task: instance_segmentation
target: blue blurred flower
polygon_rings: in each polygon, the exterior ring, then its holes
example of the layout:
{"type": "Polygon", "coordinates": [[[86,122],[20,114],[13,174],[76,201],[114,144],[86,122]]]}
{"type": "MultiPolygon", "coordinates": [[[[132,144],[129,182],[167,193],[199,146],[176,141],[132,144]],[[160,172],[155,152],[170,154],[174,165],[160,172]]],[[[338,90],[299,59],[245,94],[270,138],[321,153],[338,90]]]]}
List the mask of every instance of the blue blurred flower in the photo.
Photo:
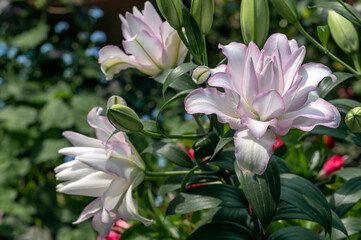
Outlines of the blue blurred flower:
{"type": "Polygon", "coordinates": [[[162,157],[158,157],[157,162],[157,166],[161,168],[166,166],[166,162],[164,158],[162,157]]]}
{"type": "Polygon", "coordinates": [[[70,78],[73,74],[73,69],[69,67],[70,68],[66,68],[63,72],[63,76],[66,78],[70,78]]]}
{"type": "Polygon", "coordinates": [[[95,19],[98,19],[104,16],[104,14],[103,10],[96,6],[92,7],[89,11],[89,15],[95,19]]]}
{"type": "Polygon", "coordinates": [[[3,82],[3,78],[0,77],[0,86],[3,82]]]}
{"type": "Polygon", "coordinates": [[[25,55],[20,55],[16,58],[16,62],[19,64],[23,65],[27,67],[30,67],[31,65],[31,60],[25,55]]]}
{"type": "Polygon", "coordinates": [[[54,28],[54,31],[59,34],[69,29],[69,24],[67,22],[61,21],[57,23],[54,28]]]}
{"type": "Polygon", "coordinates": [[[154,200],[155,202],[156,207],[158,207],[162,206],[163,200],[164,199],[160,196],[156,196],[154,200]]]}
{"type": "Polygon", "coordinates": [[[85,51],[86,56],[90,56],[96,58],[98,58],[98,53],[100,49],[100,47],[90,47],[92,48],[87,48],[85,51]]]}
{"type": "Polygon", "coordinates": [[[142,119],[145,120],[150,120],[150,116],[148,115],[143,115],[139,117],[142,119]]]}
{"type": "Polygon", "coordinates": [[[186,121],[189,121],[195,118],[192,117],[194,116],[190,114],[186,114],[185,113],[184,118],[186,121]]]}
{"type": "Polygon", "coordinates": [[[62,55],[62,59],[65,65],[71,65],[72,63],[72,57],[69,53],[65,53],[62,55]]]}
{"type": "Polygon", "coordinates": [[[0,41],[0,57],[5,55],[7,52],[7,50],[8,48],[6,43],[2,41],[0,41]]]}
{"type": "Polygon", "coordinates": [[[6,105],[4,101],[0,101],[0,109],[4,108],[6,105]]]}
{"type": "Polygon", "coordinates": [[[97,30],[99,31],[94,31],[90,36],[90,41],[93,42],[106,42],[107,38],[106,34],[102,31],[101,31],[97,30]]]}
{"type": "Polygon", "coordinates": [[[10,59],[15,57],[18,52],[18,49],[15,47],[10,47],[8,50],[7,55],[8,59],[9,57],[10,59]]]}
{"type": "Polygon", "coordinates": [[[40,52],[44,54],[54,49],[54,48],[53,44],[49,43],[44,43],[40,48],[40,52]]]}

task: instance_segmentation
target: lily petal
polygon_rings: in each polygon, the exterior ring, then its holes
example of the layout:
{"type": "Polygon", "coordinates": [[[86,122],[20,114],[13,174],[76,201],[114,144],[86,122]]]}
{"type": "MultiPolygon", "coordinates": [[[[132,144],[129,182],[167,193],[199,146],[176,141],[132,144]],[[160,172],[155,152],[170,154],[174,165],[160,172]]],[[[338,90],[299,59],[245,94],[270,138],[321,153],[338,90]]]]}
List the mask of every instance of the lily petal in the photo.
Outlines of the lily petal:
{"type": "Polygon", "coordinates": [[[291,51],[288,39],[287,39],[286,35],[282,34],[272,34],[267,40],[263,48],[264,51],[266,56],[271,56],[274,52],[276,49],[280,52],[281,60],[282,64],[284,64],[289,57],[291,53],[291,51]]]}
{"type": "Polygon", "coordinates": [[[99,198],[98,198],[94,200],[85,207],[82,212],[78,218],[73,224],[77,224],[86,220],[93,216],[97,213],[101,211],[102,207],[101,199],[99,198]]]}
{"type": "Polygon", "coordinates": [[[234,138],[235,148],[235,152],[237,163],[241,170],[246,172],[249,171],[261,175],[266,169],[272,152],[272,148],[273,144],[277,142],[275,134],[269,130],[265,134],[261,139],[257,139],[253,137],[248,128],[246,128],[236,132],[234,138]]]}
{"type": "Polygon", "coordinates": [[[188,113],[193,114],[197,113],[212,114],[217,114],[218,120],[222,123],[229,123],[231,128],[236,130],[241,128],[241,117],[237,110],[237,103],[231,101],[226,94],[218,91],[214,88],[209,88],[205,89],[201,88],[193,91],[186,97],[185,102],[185,108],[188,113]]]}
{"type": "Polygon", "coordinates": [[[276,118],[280,116],[284,113],[285,107],[285,105],[282,96],[275,90],[271,90],[269,91],[263,92],[257,95],[254,99],[252,103],[253,108],[257,112],[259,116],[261,121],[265,121],[269,119],[276,118]]]}
{"type": "Polygon", "coordinates": [[[96,139],[92,138],[86,136],[75,132],[69,131],[65,131],[64,133],[63,131],[63,136],[67,138],[74,146],[80,146],[89,147],[100,148],[104,148],[104,145],[103,145],[101,140],[96,139]]]}

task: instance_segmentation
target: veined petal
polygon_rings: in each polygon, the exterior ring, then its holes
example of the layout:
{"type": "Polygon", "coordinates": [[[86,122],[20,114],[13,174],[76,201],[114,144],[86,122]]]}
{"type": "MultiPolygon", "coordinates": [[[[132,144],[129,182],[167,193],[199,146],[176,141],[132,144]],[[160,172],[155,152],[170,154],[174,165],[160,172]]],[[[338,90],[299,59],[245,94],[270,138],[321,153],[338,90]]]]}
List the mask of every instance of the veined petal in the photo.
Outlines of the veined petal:
{"type": "Polygon", "coordinates": [[[111,182],[114,178],[114,176],[101,172],[96,172],[94,173],[89,175],[76,181],[72,182],[61,183],[57,185],[57,191],[68,194],[94,197],[98,197],[102,195],[106,190],[111,182]]]}
{"type": "Polygon", "coordinates": [[[314,127],[318,125],[322,125],[327,127],[334,128],[338,127],[341,118],[340,114],[336,108],[331,104],[324,100],[320,98],[316,100],[311,102],[307,105],[296,111],[286,113],[279,122],[280,125],[292,125],[292,127],[300,129],[304,131],[311,131],[314,127]]]}
{"type": "Polygon", "coordinates": [[[177,65],[179,57],[183,57],[184,56],[179,56],[180,52],[181,45],[183,45],[183,43],[179,37],[177,32],[173,30],[173,33],[166,39],[165,43],[165,47],[162,51],[162,64],[165,69],[173,68],[177,65]]]}
{"type": "Polygon", "coordinates": [[[105,166],[106,164],[107,158],[107,154],[105,150],[106,149],[99,149],[96,151],[94,151],[83,154],[76,157],[75,159],[85,164],[94,169],[101,171],[106,172],[105,166]]]}
{"type": "Polygon", "coordinates": [[[82,163],[77,160],[73,160],[74,162],[74,164],[70,167],[57,172],[56,177],[57,180],[60,181],[75,181],[79,179],[94,173],[98,171],[97,170],[90,168],[86,165],[82,163]]]}
{"type": "MultiPolygon", "coordinates": [[[[233,84],[232,79],[231,81],[232,76],[227,73],[223,72],[219,72],[210,77],[209,81],[208,79],[208,84],[211,86],[215,87],[219,87],[233,91],[235,90],[235,86],[233,84]]],[[[238,93],[237,94],[238,96],[238,93]]]]}
{"type": "Polygon", "coordinates": [[[237,91],[240,95],[242,92],[242,88],[241,83],[244,69],[247,51],[247,49],[246,45],[239,43],[237,43],[233,42],[225,46],[219,45],[219,48],[221,48],[224,55],[227,57],[228,61],[226,69],[226,73],[230,74],[232,78],[233,84],[235,87],[234,91],[237,91]]]}
{"type": "Polygon", "coordinates": [[[123,46],[127,53],[132,54],[135,58],[137,62],[148,65],[152,65],[156,68],[158,68],[158,73],[163,69],[161,65],[162,61],[162,53],[163,47],[160,41],[152,36],[146,31],[141,31],[135,36],[131,39],[123,41],[123,46]]]}
{"type": "Polygon", "coordinates": [[[258,82],[258,78],[257,76],[252,58],[248,58],[246,55],[246,59],[245,66],[242,78],[242,97],[244,97],[249,105],[251,105],[254,97],[259,93],[258,82]]]}
{"type": "Polygon", "coordinates": [[[125,16],[128,26],[129,33],[132,38],[136,36],[139,32],[144,31],[148,33],[148,34],[152,33],[152,31],[146,23],[140,18],[128,12],[127,12],[125,16]]]}
{"type": "Polygon", "coordinates": [[[326,77],[331,77],[334,82],[336,81],[336,77],[334,76],[329,68],[324,65],[316,63],[309,63],[302,65],[299,72],[300,76],[302,76],[303,80],[303,81],[300,87],[317,86],[321,80],[325,78],[326,77]]]}
{"type": "Polygon", "coordinates": [[[282,92],[287,92],[287,91],[296,79],[299,68],[300,68],[305,56],[306,51],[304,46],[301,46],[301,47],[294,51],[291,55],[283,65],[284,75],[284,84],[285,82],[284,91],[282,92]]]}
{"type": "Polygon", "coordinates": [[[272,152],[272,147],[275,142],[276,144],[276,138],[275,134],[271,131],[267,131],[265,135],[261,139],[257,139],[253,137],[248,128],[244,129],[236,132],[234,137],[235,151],[237,163],[241,170],[246,172],[248,171],[253,172],[260,175],[265,171],[272,152]]]}
{"type": "Polygon", "coordinates": [[[159,15],[150,2],[145,2],[144,10],[143,11],[145,24],[146,23],[152,31],[155,36],[159,39],[161,38],[160,29],[160,27],[162,23],[162,21],[159,15]]]}
{"type": "Polygon", "coordinates": [[[271,90],[269,91],[263,92],[257,95],[254,99],[252,103],[253,109],[257,112],[259,116],[261,121],[264,121],[279,117],[280,116],[284,113],[285,107],[282,96],[275,90],[271,90]]]}
{"type": "Polygon", "coordinates": [[[248,46],[246,58],[251,58],[253,62],[253,65],[256,66],[257,66],[259,60],[261,55],[261,52],[256,44],[252,42],[250,42],[248,46]]]}
{"type": "Polygon", "coordinates": [[[131,160],[132,159],[121,158],[113,156],[112,156],[107,160],[106,165],[106,167],[107,171],[112,173],[119,177],[126,179],[127,181],[131,181],[140,170],[136,164],[136,163],[131,160]]]}
{"type": "Polygon", "coordinates": [[[99,198],[97,198],[94,200],[85,207],[79,217],[73,224],[77,224],[86,220],[93,216],[97,213],[101,211],[102,210],[102,206],[101,199],[99,198]]]}
{"type": "Polygon", "coordinates": [[[237,103],[231,101],[226,94],[218,91],[214,88],[209,88],[205,89],[198,89],[193,91],[186,97],[185,102],[185,108],[188,113],[193,114],[197,113],[212,114],[216,114],[218,119],[222,123],[229,123],[231,128],[236,130],[241,128],[241,117],[237,110],[237,103]]]}
{"type": "Polygon", "coordinates": [[[114,219],[113,221],[107,222],[102,222],[102,215],[101,213],[97,213],[93,218],[92,223],[93,227],[99,234],[101,238],[104,238],[109,235],[111,228],[118,219],[114,219]]]}
{"type": "Polygon", "coordinates": [[[106,142],[111,135],[115,130],[115,127],[111,125],[111,124],[105,116],[100,115],[103,111],[104,110],[100,107],[95,107],[89,112],[87,120],[90,126],[95,129],[96,133],[98,139],[103,140],[101,141],[106,142]]]}
{"type": "Polygon", "coordinates": [[[282,64],[284,64],[289,57],[291,53],[291,51],[288,39],[287,39],[286,35],[282,34],[276,34],[278,33],[271,35],[267,40],[263,48],[264,51],[266,56],[271,56],[277,48],[280,53],[281,59],[282,64]]]}
{"type": "Polygon", "coordinates": [[[63,136],[67,138],[74,146],[80,146],[89,147],[100,148],[104,148],[104,145],[103,145],[101,140],[96,139],[92,138],[86,136],[75,132],[69,131],[65,131],[64,133],[63,131],[63,136]]]}
{"type": "Polygon", "coordinates": [[[76,156],[81,155],[88,152],[91,152],[100,148],[84,147],[65,147],[67,148],[63,148],[58,151],[60,154],[68,156],[75,158],[76,156]]]}
{"type": "Polygon", "coordinates": [[[265,134],[269,126],[277,129],[277,119],[273,119],[269,121],[263,122],[265,121],[259,121],[252,118],[246,117],[245,117],[244,121],[253,137],[257,139],[261,139],[265,134]]]}
{"type": "Polygon", "coordinates": [[[154,222],[139,215],[137,206],[137,202],[132,198],[132,192],[133,190],[139,183],[144,177],[144,173],[140,172],[136,177],[132,183],[127,191],[122,203],[118,210],[119,216],[125,220],[140,220],[143,224],[147,226],[151,225],[154,222]]]}
{"type": "Polygon", "coordinates": [[[121,27],[122,31],[122,32],[124,39],[128,39],[132,37],[130,34],[129,27],[129,26],[126,19],[123,15],[119,14],[119,17],[122,23],[121,27]]]}
{"type": "Polygon", "coordinates": [[[295,39],[291,39],[290,41],[289,39],[289,44],[291,52],[292,53],[298,49],[299,48],[298,45],[297,41],[295,39]]]}
{"type": "Polygon", "coordinates": [[[123,195],[126,192],[130,185],[130,182],[127,181],[123,178],[117,178],[112,181],[112,182],[109,187],[104,193],[102,197],[101,197],[104,208],[110,211],[114,210],[114,209],[121,199],[122,201],[123,195]]]}

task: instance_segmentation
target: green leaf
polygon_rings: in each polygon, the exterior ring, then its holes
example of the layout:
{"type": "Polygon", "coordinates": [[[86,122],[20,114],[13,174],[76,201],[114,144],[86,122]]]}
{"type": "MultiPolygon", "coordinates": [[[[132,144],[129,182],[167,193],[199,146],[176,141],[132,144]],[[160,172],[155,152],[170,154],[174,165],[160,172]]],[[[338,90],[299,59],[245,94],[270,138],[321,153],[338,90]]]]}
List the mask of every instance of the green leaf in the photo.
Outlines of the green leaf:
{"type": "MultiPolygon", "coordinates": [[[[192,79],[190,75],[185,74],[183,75],[182,75],[173,81],[169,86],[170,87],[176,90],[182,91],[184,90],[195,89],[199,87],[192,79]]],[[[164,83],[168,76],[173,70],[171,69],[167,69],[153,77],[154,80],[162,84],[164,84],[164,83]]]]}
{"type": "Polygon", "coordinates": [[[359,133],[353,133],[353,132],[349,130],[347,126],[343,124],[340,124],[338,128],[330,128],[323,126],[316,126],[312,131],[305,133],[304,134],[301,138],[309,134],[317,134],[326,135],[345,140],[346,141],[356,144],[357,146],[361,146],[361,134],[359,133]]]}
{"type": "Polygon", "coordinates": [[[144,131],[145,130],[149,132],[155,133],[159,133],[158,127],[160,126],[157,127],[156,121],[147,119],[141,119],[141,121],[144,127],[144,131]]]}
{"type": "Polygon", "coordinates": [[[43,23],[39,23],[37,26],[21,33],[13,38],[12,41],[10,41],[13,46],[26,49],[33,49],[35,48],[48,38],[49,27],[47,24],[43,23]]]}
{"type": "Polygon", "coordinates": [[[176,196],[169,204],[166,215],[181,214],[198,211],[200,210],[218,207],[245,208],[249,206],[243,192],[239,189],[233,186],[224,184],[211,184],[209,185],[204,185],[187,189],[176,196]]]}
{"type": "Polygon", "coordinates": [[[211,155],[211,159],[214,158],[217,153],[227,144],[233,140],[233,138],[235,131],[231,129],[220,139],[220,140],[217,145],[212,156],[211,155]]]}
{"type": "Polygon", "coordinates": [[[228,151],[224,151],[221,153],[215,158],[208,162],[211,165],[215,165],[219,167],[229,171],[231,174],[235,173],[234,168],[235,157],[235,153],[234,150],[226,150],[228,151]]]}
{"type": "Polygon", "coordinates": [[[160,142],[155,142],[143,151],[143,153],[153,153],[157,155],[161,156],[173,163],[179,166],[187,168],[191,168],[195,166],[193,162],[190,158],[187,153],[186,153],[178,147],[174,145],[160,142]]]}
{"type": "Polygon", "coordinates": [[[192,63],[185,63],[177,67],[171,71],[165,80],[163,84],[162,93],[163,97],[165,92],[170,85],[172,83],[177,79],[184,74],[188,73],[189,71],[194,70],[197,66],[196,64],[192,63]]]}
{"type": "Polygon", "coordinates": [[[269,161],[273,161],[277,164],[278,170],[280,174],[283,173],[294,173],[293,169],[292,168],[286,161],[279,157],[273,154],[272,156],[271,154],[271,160],[269,161]]]}
{"type": "Polygon", "coordinates": [[[217,221],[229,221],[241,224],[246,224],[250,216],[248,214],[246,209],[244,208],[236,208],[222,207],[217,211],[213,217],[212,221],[214,222],[217,221]]]}
{"type": "MultiPolygon", "coordinates": [[[[273,220],[276,221],[280,220],[297,219],[301,219],[311,221],[315,221],[312,219],[301,210],[286,202],[282,201],[281,201],[278,206],[277,212],[273,220]]],[[[332,210],[331,209],[332,217],[332,228],[340,231],[346,235],[347,235],[347,232],[341,220],[336,213],[332,210]]]]}
{"type": "Polygon", "coordinates": [[[205,48],[203,38],[199,27],[197,23],[193,17],[188,10],[183,6],[182,5],[182,10],[184,25],[185,31],[189,44],[189,51],[193,54],[199,57],[201,56],[205,48]]]}
{"type": "Polygon", "coordinates": [[[314,7],[322,8],[331,9],[335,11],[343,16],[349,20],[361,26],[361,14],[352,6],[344,2],[341,4],[343,4],[342,6],[339,2],[332,0],[322,0],[324,1],[319,1],[314,7]]]}
{"type": "Polygon", "coordinates": [[[361,103],[357,101],[350,99],[332,99],[334,100],[330,100],[329,103],[333,104],[340,112],[346,114],[352,109],[356,107],[360,107],[361,105],[361,103]]]}
{"type": "Polygon", "coordinates": [[[332,174],[339,176],[347,181],[351,179],[356,177],[360,177],[361,175],[361,169],[359,168],[344,168],[342,169],[337,171],[332,174]]]}
{"type": "Polygon", "coordinates": [[[327,51],[327,45],[329,38],[330,34],[330,30],[328,25],[324,25],[326,26],[318,26],[317,29],[318,36],[321,42],[327,51]]]}
{"type": "MultiPolygon", "coordinates": [[[[351,236],[357,234],[361,234],[361,220],[360,218],[356,218],[348,217],[350,218],[346,218],[342,219],[342,221],[347,230],[348,236],[351,236]]],[[[342,239],[346,238],[346,235],[342,233],[342,232],[335,229],[334,229],[332,233],[332,239],[342,239]]]]}
{"type": "Polygon", "coordinates": [[[326,78],[321,82],[319,86],[320,90],[320,96],[321,98],[325,98],[332,90],[340,84],[346,81],[347,80],[351,79],[355,76],[360,76],[356,74],[352,74],[344,72],[334,72],[336,73],[332,73],[336,76],[337,79],[334,83],[330,77],[326,78]]]}
{"type": "Polygon", "coordinates": [[[246,197],[252,208],[252,210],[258,218],[262,224],[265,230],[272,220],[277,208],[280,198],[281,185],[280,180],[280,175],[277,167],[277,163],[271,159],[266,170],[262,175],[258,175],[254,173],[250,172],[244,172],[240,170],[235,160],[235,171],[240,182],[246,197]]]}
{"type": "Polygon", "coordinates": [[[205,239],[210,240],[218,240],[222,239],[227,240],[253,240],[254,238],[253,234],[249,231],[248,227],[233,222],[227,221],[215,221],[217,222],[212,222],[202,226],[193,232],[186,240],[201,240],[205,239]]]}
{"type": "Polygon", "coordinates": [[[1,127],[3,127],[11,131],[16,131],[25,129],[36,121],[37,117],[37,110],[31,107],[25,106],[19,106],[15,107],[11,106],[0,110],[0,117],[1,127]]]}
{"type": "Polygon", "coordinates": [[[281,195],[280,199],[296,207],[310,217],[314,221],[320,224],[325,228],[326,232],[331,232],[332,226],[332,217],[331,210],[325,197],[319,189],[310,182],[303,178],[293,174],[281,174],[281,195]]]}
{"type": "Polygon", "coordinates": [[[267,240],[306,240],[304,239],[311,240],[320,240],[325,239],[319,235],[311,230],[302,227],[296,226],[292,226],[290,227],[283,228],[279,230],[271,235],[269,237],[267,240]]]}
{"type": "Polygon", "coordinates": [[[69,146],[69,143],[64,139],[47,139],[42,143],[40,152],[38,154],[34,159],[34,162],[38,164],[39,163],[45,162],[48,161],[55,160],[60,156],[61,156],[58,152],[59,149],[69,146]]]}
{"type": "Polygon", "coordinates": [[[75,120],[71,110],[70,109],[61,99],[54,99],[46,104],[40,112],[39,120],[42,122],[41,129],[43,131],[49,130],[51,128],[56,128],[65,129],[69,128],[74,124],[75,120]]]}
{"type": "Polygon", "coordinates": [[[356,177],[351,179],[343,184],[332,196],[330,200],[330,205],[333,210],[341,217],[349,211],[361,198],[361,175],[360,177],[356,177]]]}

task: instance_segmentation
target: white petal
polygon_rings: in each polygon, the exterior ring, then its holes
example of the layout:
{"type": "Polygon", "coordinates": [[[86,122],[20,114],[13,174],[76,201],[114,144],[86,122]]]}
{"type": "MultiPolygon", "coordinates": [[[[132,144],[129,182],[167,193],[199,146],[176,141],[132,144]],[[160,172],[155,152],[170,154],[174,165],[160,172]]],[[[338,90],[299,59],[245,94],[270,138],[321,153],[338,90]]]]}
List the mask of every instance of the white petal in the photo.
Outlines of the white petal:
{"type": "Polygon", "coordinates": [[[94,107],[89,113],[87,119],[90,126],[95,129],[96,133],[98,139],[103,140],[101,141],[106,142],[110,136],[115,130],[115,127],[111,125],[111,124],[105,116],[101,116],[102,111],[104,110],[100,107],[94,107]]]}
{"type": "Polygon", "coordinates": [[[245,64],[244,70],[242,78],[242,97],[244,97],[250,106],[252,102],[254,97],[259,93],[258,83],[258,79],[257,75],[255,71],[254,64],[252,58],[247,58],[245,64]]]}
{"type": "Polygon", "coordinates": [[[118,219],[114,219],[113,221],[109,222],[102,222],[101,215],[101,213],[97,213],[93,218],[92,223],[94,229],[99,233],[100,237],[104,238],[109,235],[109,233],[111,229],[114,224],[118,219]]]}
{"type": "Polygon", "coordinates": [[[106,165],[107,171],[111,172],[119,177],[124,178],[128,181],[131,181],[140,170],[134,161],[130,160],[131,159],[120,158],[113,156],[107,160],[106,165]]]}
{"type": "Polygon", "coordinates": [[[104,208],[110,211],[114,210],[114,209],[121,199],[122,201],[123,195],[127,190],[129,188],[130,184],[129,182],[122,178],[117,178],[112,181],[112,182],[109,187],[103,195],[101,199],[102,199],[103,204],[104,208]]]}
{"type": "Polygon", "coordinates": [[[68,156],[75,158],[76,156],[81,155],[85,153],[95,151],[100,148],[86,147],[65,147],[67,148],[63,148],[58,151],[60,154],[68,156]]]}
{"type": "Polygon", "coordinates": [[[282,34],[276,34],[278,33],[271,35],[267,40],[263,48],[264,51],[266,56],[271,56],[277,48],[280,53],[281,61],[283,65],[289,57],[291,53],[291,51],[288,39],[287,39],[286,35],[282,34]]]}
{"type": "Polygon", "coordinates": [[[173,31],[171,35],[166,39],[165,44],[165,49],[163,49],[162,58],[162,66],[164,69],[168,69],[176,67],[177,64],[180,56],[179,55],[181,47],[183,44],[176,31],[173,31]]]}
{"type": "Polygon", "coordinates": [[[284,88],[284,92],[286,92],[290,87],[296,79],[299,68],[300,68],[305,56],[306,51],[304,46],[302,46],[302,47],[293,52],[292,54],[283,65],[284,75],[284,80],[285,84],[284,88]]]}
{"type": "Polygon", "coordinates": [[[86,165],[82,163],[77,160],[73,160],[74,164],[70,167],[57,172],[56,177],[57,180],[62,181],[74,181],[94,173],[98,171],[97,170],[90,168],[86,165]]]}
{"type": "Polygon", "coordinates": [[[144,11],[143,10],[144,16],[144,20],[145,22],[149,27],[152,31],[154,35],[160,39],[161,37],[160,31],[160,27],[162,23],[162,21],[159,15],[151,3],[147,1],[145,4],[144,11]]]}
{"type": "Polygon", "coordinates": [[[229,96],[224,93],[218,91],[214,88],[210,88],[204,89],[201,88],[193,91],[186,97],[185,102],[185,108],[188,113],[193,114],[197,113],[212,114],[216,114],[218,119],[222,123],[229,123],[232,129],[241,129],[241,117],[237,110],[237,103],[230,100],[229,96]]]}
{"type": "Polygon", "coordinates": [[[64,133],[63,131],[63,136],[65,137],[75,146],[91,147],[98,148],[104,148],[104,146],[100,140],[88,137],[81,134],[69,131],[65,131],[64,133]]]}
{"type": "Polygon", "coordinates": [[[73,224],[77,224],[86,220],[93,216],[97,213],[101,211],[102,210],[102,206],[101,199],[99,198],[97,198],[87,205],[82,212],[79,217],[73,224]]]}
{"type": "Polygon", "coordinates": [[[272,145],[276,142],[276,138],[275,134],[271,131],[267,131],[263,138],[258,140],[252,136],[247,128],[236,132],[234,138],[236,159],[238,165],[242,171],[248,171],[253,172],[260,175],[266,170],[270,156],[272,152],[272,145]]]}
{"type": "Polygon", "coordinates": [[[259,93],[254,99],[252,103],[253,108],[257,112],[259,116],[261,121],[266,121],[280,116],[284,113],[285,107],[282,96],[275,90],[270,90],[270,91],[259,93]]]}
{"type": "Polygon", "coordinates": [[[76,159],[94,169],[100,171],[106,172],[105,166],[108,157],[106,152],[105,149],[99,149],[96,151],[94,151],[77,156],[76,159]]]}

